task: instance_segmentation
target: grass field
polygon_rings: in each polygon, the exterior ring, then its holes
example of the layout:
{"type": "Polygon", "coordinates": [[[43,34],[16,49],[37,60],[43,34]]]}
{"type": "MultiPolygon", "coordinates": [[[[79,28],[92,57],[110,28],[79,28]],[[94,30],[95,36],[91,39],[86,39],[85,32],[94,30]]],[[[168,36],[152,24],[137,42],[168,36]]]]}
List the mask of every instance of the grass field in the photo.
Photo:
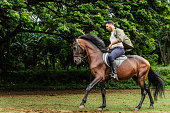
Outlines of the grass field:
{"type": "MultiPolygon", "coordinates": [[[[7,91],[1,90],[0,93],[0,112],[3,113],[7,112],[16,113],[34,113],[34,112],[39,113],[43,113],[64,112],[97,112],[96,110],[102,103],[102,97],[100,91],[100,89],[93,89],[89,94],[85,109],[81,110],[78,108],[81,101],[84,95],[84,90],[67,90],[45,91],[27,91],[7,91]]],[[[142,107],[140,111],[133,111],[135,106],[137,106],[139,102],[141,97],[140,93],[140,89],[130,90],[119,90],[107,89],[106,92],[106,98],[107,106],[104,110],[103,112],[127,113],[133,112],[144,113],[142,112],[155,113],[168,113],[170,110],[170,91],[168,88],[165,92],[165,98],[158,98],[158,100],[154,105],[154,109],[148,109],[149,107],[149,98],[147,95],[146,97],[142,107]]]]}

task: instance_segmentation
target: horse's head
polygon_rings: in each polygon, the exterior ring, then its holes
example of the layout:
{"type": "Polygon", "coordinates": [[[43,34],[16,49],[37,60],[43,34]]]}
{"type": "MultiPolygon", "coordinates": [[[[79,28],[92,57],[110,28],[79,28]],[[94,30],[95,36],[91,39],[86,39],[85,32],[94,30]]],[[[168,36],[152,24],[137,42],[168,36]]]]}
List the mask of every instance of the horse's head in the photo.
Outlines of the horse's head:
{"type": "Polygon", "coordinates": [[[79,40],[78,39],[74,39],[73,46],[73,55],[74,63],[76,63],[76,65],[79,65],[82,61],[83,56],[84,52],[84,51],[83,47],[79,44],[79,40]]]}

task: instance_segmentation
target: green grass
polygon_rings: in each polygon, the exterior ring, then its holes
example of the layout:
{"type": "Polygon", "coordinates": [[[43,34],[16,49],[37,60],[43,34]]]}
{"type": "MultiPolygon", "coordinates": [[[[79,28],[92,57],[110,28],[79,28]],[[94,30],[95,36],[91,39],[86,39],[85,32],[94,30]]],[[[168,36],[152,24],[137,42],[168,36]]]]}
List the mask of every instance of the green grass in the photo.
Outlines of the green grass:
{"type": "MultiPolygon", "coordinates": [[[[55,112],[60,110],[79,111],[81,110],[78,108],[81,101],[84,95],[84,91],[80,90],[71,90],[73,91],[68,90],[66,91],[62,90],[58,90],[58,91],[31,91],[7,92],[7,91],[3,93],[3,91],[1,91],[0,98],[0,112],[10,112],[12,111],[17,113],[20,112],[27,111],[55,112]]],[[[106,98],[107,106],[104,110],[109,112],[110,111],[117,111],[132,112],[135,106],[136,107],[137,106],[139,102],[141,97],[139,88],[136,90],[107,90],[106,93],[106,98]]],[[[142,107],[140,111],[163,111],[167,112],[170,111],[170,90],[166,90],[165,93],[165,98],[158,98],[158,100],[154,105],[154,109],[148,109],[149,107],[149,99],[147,95],[146,97],[142,107]]],[[[96,90],[93,89],[89,94],[87,102],[84,110],[87,111],[93,111],[97,109],[102,103],[102,99],[100,91],[100,89],[96,89],[96,90]]]]}

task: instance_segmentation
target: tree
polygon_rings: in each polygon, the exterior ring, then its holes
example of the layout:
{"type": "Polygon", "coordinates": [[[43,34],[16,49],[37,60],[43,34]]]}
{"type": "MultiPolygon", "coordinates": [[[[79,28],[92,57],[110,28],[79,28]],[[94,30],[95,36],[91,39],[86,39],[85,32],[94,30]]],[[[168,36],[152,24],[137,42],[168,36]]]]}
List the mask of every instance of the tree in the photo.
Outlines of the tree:
{"type": "Polygon", "coordinates": [[[169,7],[167,2],[163,0],[131,0],[133,1],[125,0],[110,0],[106,1],[96,0],[88,1],[90,0],[85,0],[81,1],[77,0],[74,1],[70,0],[55,0],[52,2],[43,2],[39,0],[28,0],[30,1],[22,0],[2,0],[0,4],[0,64],[1,62],[0,69],[6,71],[15,69],[20,64],[25,65],[24,68],[34,67],[39,65],[39,63],[45,62],[45,66],[53,65],[51,66],[55,70],[55,62],[59,60],[63,67],[68,69],[69,66],[72,62],[72,57],[69,57],[72,52],[72,39],[77,38],[81,35],[88,33],[92,33],[96,35],[105,41],[106,45],[110,44],[109,43],[109,39],[110,33],[105,31],[105,26],[104,22],[107,20],[112,20],[115,22],[115,26],[120,28],[124,30],[127,35],[131,38],[135,48],[130,54],[135,54],[143,56],[149,60],[150,62],[154,62],[161,57],[164,64],[168,65],[169,53],[169,46],[166,45],[169,43],[169,7]]]}
{"type": "Polygon", "coordinates": [[[132,0],[134,1],[124,0],[120,1],[114,0],[116,1],[108,1],[108,3],[110,7],[110,14],[112,14],[113,20],[115,20],[116,21],[115,26],[119,27],[125,30],[127,35],[131,38],[133,43],[135,47],[135,50],[133,50],[133,54],[137,54],[145,57],[146,58],[152,59],[155,55],[158,57],[157,53],[156,53],[149,55],[151,53],[156,49],[157,49],[157,42],[159,43],[160,53],[164,63],[167,64],[165,60],[165,59],[169,58],[167,53],[168,53],[168,48],[170,48],[166,45],[168,41],[169,22],[170,22],[168,18],[166,18],[169,13],[169,11],[167,3],[165,0],[161,2],[160,0],[132,0]],[[166,47],[167,49],[161,50],[163,44],[165,49],[166,47]]]}

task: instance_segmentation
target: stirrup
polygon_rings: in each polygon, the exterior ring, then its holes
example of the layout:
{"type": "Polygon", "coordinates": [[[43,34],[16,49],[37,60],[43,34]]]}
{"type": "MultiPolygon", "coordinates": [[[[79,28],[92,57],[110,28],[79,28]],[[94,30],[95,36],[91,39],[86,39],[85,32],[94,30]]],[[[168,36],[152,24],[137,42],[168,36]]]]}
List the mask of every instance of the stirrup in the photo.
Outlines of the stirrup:
{"type": "Polygon", "coordinates": [[[118,78],[117,74],[114,73],[114,77],[117,81],[118,79],[118,78]]]}
{"type": "Polygon", "coordinates": [[[113,73],[111,74],[111,78],[113,78],[117,80],[118,82],[118,78],[117,74],[113,73]]]}

